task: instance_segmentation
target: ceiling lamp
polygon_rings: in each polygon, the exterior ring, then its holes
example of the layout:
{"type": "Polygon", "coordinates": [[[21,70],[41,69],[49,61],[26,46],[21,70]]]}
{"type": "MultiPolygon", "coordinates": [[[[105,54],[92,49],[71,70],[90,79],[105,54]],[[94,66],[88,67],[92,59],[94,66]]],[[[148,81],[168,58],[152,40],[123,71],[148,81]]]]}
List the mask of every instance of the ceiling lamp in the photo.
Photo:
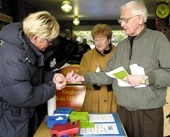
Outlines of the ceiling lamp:
{"type": "Polygon", "coordinates": [[[73,21],[74,26],[75,25],[79,25],[80,22],[78,17],[76,15],[73,21]]]}
{"type": "Polygon", "coordinates": [[[61,8],[63,11],[67,13],[71,11],[72,9],[72,5],[70,1],[68,0],[64,0],[62,3],[61,8]]]}

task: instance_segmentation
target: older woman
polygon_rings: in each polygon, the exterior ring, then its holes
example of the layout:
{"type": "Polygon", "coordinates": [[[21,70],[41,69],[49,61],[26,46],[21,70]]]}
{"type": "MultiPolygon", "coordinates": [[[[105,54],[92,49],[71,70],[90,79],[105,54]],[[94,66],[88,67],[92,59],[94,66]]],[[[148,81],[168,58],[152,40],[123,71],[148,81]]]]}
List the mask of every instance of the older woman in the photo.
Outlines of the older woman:
{"type": "MultiPolygon", "coordinates": [[[[96,24],[98,25],[94,26],[91,33],[94,40],[95,48],[85,53],[81,60],[79,74],[84,75],[88,72],[98,72],[103,70],[106,68],[106,64],[107,62],[110,58],[113,53],[115,48],[111,43],[112,31],[110,27],[108,25],[104,24],[96,24]]],[[[84,100],[84,102],[82,108],[83,111],[87,111],[91,113],[107,113],[116,112],[117,110],[117,105],[115,95],[112,89],[111,85],[86,84],[86,94],[84,100]]]]}

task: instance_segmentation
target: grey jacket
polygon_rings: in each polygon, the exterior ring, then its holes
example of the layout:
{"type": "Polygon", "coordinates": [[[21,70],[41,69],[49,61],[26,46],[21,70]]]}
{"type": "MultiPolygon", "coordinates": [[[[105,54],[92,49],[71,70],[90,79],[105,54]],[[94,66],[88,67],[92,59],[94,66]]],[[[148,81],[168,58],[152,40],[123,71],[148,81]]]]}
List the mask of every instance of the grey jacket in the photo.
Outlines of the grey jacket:
{"type": "Polygon", "coordinates": [[[146,75],[149,76],[149,86],[141,88],[127,87],[119,87],[117,81],[117,80],[108,77],[105,72],[97,73],[88,73],[85,77],[85,82],[89,83],[108,84],[112,84],[113,89],[115,92],[117,98],[118,104],[128,109],[128,110],[149,109],[162,107],[165,103],[166,91],[167,86],[170,86],[170,60],[169,56],[170,52],[170,44],[168,40],[164,34],[160,32],[152,30],[146,28],[134,39],[133,46],[131,60],[129,60],[129,54],[130,42],[128,38],[122,41],[118,44],[115,52],[108,63],[107,66],[106,72],[110,71],[119,67],[123,66],[128,72],[130,75],[130,70],[129,65],[134,64],[135,63],[144,68],[146,75]]]}

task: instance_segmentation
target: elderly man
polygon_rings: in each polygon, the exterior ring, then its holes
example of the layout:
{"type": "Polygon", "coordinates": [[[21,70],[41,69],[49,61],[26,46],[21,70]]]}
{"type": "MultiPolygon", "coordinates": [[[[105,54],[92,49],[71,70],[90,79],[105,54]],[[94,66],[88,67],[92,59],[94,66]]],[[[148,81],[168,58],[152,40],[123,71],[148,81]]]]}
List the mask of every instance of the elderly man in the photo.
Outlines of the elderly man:
{"type": "Polygon", "coordinates": [[[131,1],[120,7],[120,19],[118,20],[128,37],[119,43],[110,61],[107,65],[105,72],[94,73],[91,72],[83,76],[78,75],[72,72],[67,75],[67,80],[74,83],[74,82],[81,81],[85,83],[110,84],[112,83],[112,87],[115,92],[119,106],[118,113],[127,133],[128,137],[163,137],[163,106],[165,103],[166,89],[170,84],[170,63],[169,58],[170,44],[168,40],[164,34],[160,32],[146,28],[145,22],[147,21],[147,9],[141,2],[137,1],[131,1]],[[127,86],[120,86],[120,80],[109,77],[104,73],[113,70],[122,66],[128,71],[129,75],[123,79],[127,86]],[[131,73],[130,65],[136,64],[140,69],[143,68],[145,73],[139,74],[139,72],[131,73]]]}

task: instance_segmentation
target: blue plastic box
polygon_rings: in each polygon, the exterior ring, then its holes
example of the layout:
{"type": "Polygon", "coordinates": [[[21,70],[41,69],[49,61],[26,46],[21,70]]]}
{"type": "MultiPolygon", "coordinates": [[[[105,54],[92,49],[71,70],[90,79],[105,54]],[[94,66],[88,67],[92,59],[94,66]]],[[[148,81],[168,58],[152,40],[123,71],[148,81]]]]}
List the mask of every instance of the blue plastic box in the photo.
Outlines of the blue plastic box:
{"type": "Polygon", "coordinates": [[[73,110],[73,108],[64,107],[60,107],[56,110],[54,110],[54,115],[67,115],[68,116],[73,110]]]}
{"type": "Polygon", "coordinates": [[[65,115],[59,115],[57,116],[47,116],[46,119],[46,123],[47,127],[51,129],[55,124],[64,124],[68,122],[68,117],[65,115]]]}

